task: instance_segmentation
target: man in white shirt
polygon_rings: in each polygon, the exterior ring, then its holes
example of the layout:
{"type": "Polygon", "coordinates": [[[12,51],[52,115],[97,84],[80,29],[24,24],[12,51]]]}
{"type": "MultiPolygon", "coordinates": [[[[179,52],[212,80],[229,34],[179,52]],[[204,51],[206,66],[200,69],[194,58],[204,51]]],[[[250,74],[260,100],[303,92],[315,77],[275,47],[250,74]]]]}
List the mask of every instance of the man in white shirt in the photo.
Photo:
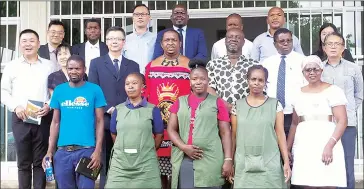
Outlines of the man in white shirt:
{"type": "Polygon", "coordinates": [[[126,36],[126,42],[124,48],[124,56],[129,59],[134,61],[139,64],[141,74],[144,74],[146,65],[151,61],[152,61],[154,49],[154,46],[156,38],[156,34],[149,31],[148,25],[150,21],[150,12],[148,7],[143,4],[134,6],[133,17],[133,23],[134,27],[133,33],[126,36]]]}
{"type": "Polygon", "coordinates": [[[106,44],[102,42],[100,42],[101,29],[100,25],[100,21],[94,18],[90,18],[92,19],[87,20],[85,24],[85,33],[87,37],[87,41],[85,43],[77,44],[72,47],[72,54],[76,54],[79,55],[84,58],[85,62],[86,70],[86,74],[88,74],[91,60],[98,57],[106,55],[108,52],[108,48],[106,44]]]}
{"type": "Polygon", "coordinates": [[[42,159],[46,153],[48,147],[49,129],[50,120],[47,116],[50,110],[49,103],[49,94],[47,84],[49,74],[55,71],[55,66],[48,60],[39,57],[37,53],[40,46],[39,36],[34,30],[26,29],[21,32],[19,36],[19,48],[23,56],[8,63],[4,69],[1,81],[1,101],[12,113],[12,126],[13,134],[15,139],[17,156],[18,176],[18,180],[19,188],[31,188],[32,179],[33,177],[33,188],[45,189],[45,175],[42,166],[42,159]],[[27,106],[29,100],[36,101],[41,105],[40,109],[32,114],[26,110],[27,106]],[[30,117],[36,117],[38,116],[43,117],[40,124],[34,123],[30,117]]]}
{"type": "Polygon", "coordinates": [[[293,111],[292,102],[295,96],[302,86],[306,85],[306,81],[303,76],[301,69],[301,64],[305,55],[293,51],[293,43],[292,32],[285,28],[279,28],[274,34],[274,45],[278,53],[267,58],[261,63],[267,69],[269,74],[267,86],[267,95],[270,97],[277,98],[283,106],[284,120],[284,129],[287,138],[289,130],[292,120],[292,115],[293,111]]]}
{"type": "MultiPolygon", "coordinates": [[[[243,31],[243,21],[242,17],[238,14],[237,13],[233,13],[229,15],[226,20],[226,31],[228,31],[230,29],[235,28],[239,29],[243,31]]],[[[214,44],[212,48],[211,55],[211,60],[221,57],[225,56],[227,53],[225,42],[225,38],[224,38],[214,43],[214,44]]],[[[245,57],[250,58],[251,58],[251,52],[253,48],[253,43],[247,39],[245,37],[244,39],[245,41],[243,46],[242,49],[242,53],[245,57]]]]}

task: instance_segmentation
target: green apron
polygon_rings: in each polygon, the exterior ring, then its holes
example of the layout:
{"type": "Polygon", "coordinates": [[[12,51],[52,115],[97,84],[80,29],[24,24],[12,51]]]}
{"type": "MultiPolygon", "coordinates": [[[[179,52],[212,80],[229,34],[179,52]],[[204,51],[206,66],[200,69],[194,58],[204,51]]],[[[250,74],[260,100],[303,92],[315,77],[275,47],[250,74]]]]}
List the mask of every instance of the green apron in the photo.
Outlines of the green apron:
{"type": "Polygon", "coordinates": [[[245,98],[237,101],[236,107],[237,111],[236,151],[235,154],[235,165],[234,188],[286,188],[286,184],[284,182],[284,177],[277,137],[275,131],[275,127],[277,104],[277,100],[273,98],[268,98],[265,103],[258,107],[252,107],[248,105],[245,98]]]}
{"type": "Polygon", "coordinates": [[[117,112],[117,136],[114,144],[105,188],[161,188],[160,173],[155,147],[155,142],[152,133],[152,113],[154,106],[149,103],[147,106],[135,109],[130,109],[126,107],[124,103],[116,106],[117,112]]]}
{"type": "MultiPolygon", "coordinates": [[[[194,183],[195,187],[209,187],[220,186],[224,184],[224,179],[221,175],[223,162],[224,162],[224,157],[221,139],[219,135],[219,130],[217,116],[218,111],[217,104],[217,97],[210,95],[202,102],[196,110],[196,114],[194,124],[195,126],[193,130],[193,144],[203,149],[203,158],[200,160],[193,160],[194,176],[194,183]]],[[[179,109],[177,114],[179,127],[179,134],[183,142],[187,144],[190,125],[190,121],[191,109],[188,104],[188,96],[179,97],[179,109]]],[[[185,153],[175,146],[172,146],[172,153],[171,157],[172,169],[172,188],[176,189],[178,185],[178,179],[182,161],[185,153]]]]}

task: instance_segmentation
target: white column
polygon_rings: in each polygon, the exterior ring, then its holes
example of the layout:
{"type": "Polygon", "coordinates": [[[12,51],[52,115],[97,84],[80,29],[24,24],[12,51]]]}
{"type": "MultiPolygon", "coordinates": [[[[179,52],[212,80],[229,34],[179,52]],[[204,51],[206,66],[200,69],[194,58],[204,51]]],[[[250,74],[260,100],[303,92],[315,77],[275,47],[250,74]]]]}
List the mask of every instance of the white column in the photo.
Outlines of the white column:
{"type": "Polygon", "coordinates": [[[48,23],[48,17],[49,17],[47,9],[48,9],[47,2],[48,1],[33,1],[27,0],[29,1],[20,1],[20,11],[21,25],[20,29],[21,31],[25,29],[32,29],[36,31],[39,35],[40,40],[41,44],[45,44],[47,41],[46,36],[48,23]]]}

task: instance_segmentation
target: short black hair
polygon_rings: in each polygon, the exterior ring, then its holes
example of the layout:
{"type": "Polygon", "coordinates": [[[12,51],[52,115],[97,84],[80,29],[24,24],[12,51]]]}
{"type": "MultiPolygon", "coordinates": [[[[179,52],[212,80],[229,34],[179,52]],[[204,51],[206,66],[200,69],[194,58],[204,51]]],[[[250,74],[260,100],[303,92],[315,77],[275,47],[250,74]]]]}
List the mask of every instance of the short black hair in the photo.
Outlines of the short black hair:
{"type": "Polygon", "coordinates": [[[136,76],[137,77],[141,80],[143,85],[147,84],[146,83],[145,80],[145,76],[139,72],[133,72],[127,75],[127,77],[128,77],[132,75],[136,76]]]}
{"type": "Polygon", "coordinates": [[[56,59],[58,57],[58,53],[60,52],[62,48],[67,49],[68,49],[71,54],[71,46],[67,43],[60,43],[62,44],[58,45],[55,51],[56,59]]]}
{"type": "Polygon", "coordinates": [[[148,14],[150,14],[150,10],[149,7],[144,4],[138,4],[133,8],[132,12],[134,13],[135,9],[139,7],[144,7],[148,10],[148,14]]]}
{"type": "Polygon", "coordinates": [[[326,42],[328,38],[328,37],[332,36],[336,36],[340,38],[341,38],[341,39],[343,42],[345,46],[345,40],[343,36],[339,33],[338,32],[334,32],[329,34],[328,33],[325,37],[324,42],[325,44],[326,42]]]}
{"type": "Polygon", "coordinates": [[[205,60],[199,59],[191,59],[188,64],[188,65],[191,70],[191,74],[192,72],[192,71],[198,69],[202,69],[207,72],[208,72],[206,68],[207,63],[206,62],[205,60]]]}
{"type": "Polygon", "coordinates": [[[124,37],[126,37],[126,36],[125,32],[123,28],[119,26],[113,26],[109,28],[106,30],[106,34],[107,36],[109,32],[114,31],[119,31],[123,33],[124,37]]]}
{"type": "Polygon", "coordinates": [[[62,22],[59,20],[51,20],[49,24],[48,25],[48,29],[53,25],[58,25],[62,26],[65,31],[65,27],[63,23],[64,22],[62,22]]]}
{"type": "Polygon", "coordinates": [[[89,18],[91,19],[87,19],[85,22],[85,23],[84,27],[87,28],[88,23],[89,23],[93,22],[98,24],[98,25],[101,30],[101,24],[99,20],[95,18],[89,18]]]}
{"type": "Polygon", "coordinates": [[[269,81],[268,80],[268,70],[264,67],[261,65],[254,65],[248,68],[247,76],[248,80],[250,78],[253,71],[258,70],[262,70],[264,72],[265,76],[265,82],[269,81]]]}
{"type": "Polygon", "coordinates": [[[181,36],[177,31],[172,28],[168,28],[170,29],[166,29],[162,36],[162,40],[163,40],[165,33],[170,32],[175,32],[173,33],[177,34],[179,41],[182,41],[182,37],[181,36]]]}
{"type": "Polygon", "coordinates": [[[283,33],[283,34],[287,34],[288,32],[292,37],[292,33],[289,29],[285,28],[278,28],[280,29],[276,30],[276,33],[275,31],[273,38],[275,43],[277,40],[279,35],[283,33]]]}
{"type": "Polygon", "coordinates": [[[68,63],[72,60],[75,61],[79,63],[81,63],[82,66],[85,67],[85,61],[81,56],[77,55],[71,55],[67,61],[67,65],[68,67],[68,63]]]}
{"type": "Polygon", "coordinates": [[[20,39],[22,35],[27,33],[31,33],[35,35],[39,41],[39,34],[35,31],[31,29],[26,29],[22,31],[21,31],[19,35],[19,37],[20,39]]]}
{"type": "Polygon", "coordinates": [[[236,13],[233,13],[229,15],[226,19],[233,17],[237,17],[241,19],[242,22],[243,20],[243,19],[240,14],[236,13]]]}

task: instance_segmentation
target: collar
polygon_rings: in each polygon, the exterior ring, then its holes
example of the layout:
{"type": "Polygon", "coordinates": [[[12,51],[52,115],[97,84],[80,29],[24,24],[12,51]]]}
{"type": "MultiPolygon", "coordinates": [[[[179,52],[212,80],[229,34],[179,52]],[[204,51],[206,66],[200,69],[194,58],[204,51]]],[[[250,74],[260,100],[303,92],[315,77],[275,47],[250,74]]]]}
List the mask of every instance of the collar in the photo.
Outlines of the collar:
{"type": "MultiPolygon", "coordinates": [[[[243,61],[241,60],[247,59],[243,54],[239,56],[238,62],[243,61]]],[[[225,55],[221,58],[224,60],[229,60],[228,55],[225,55]]]]}
{"type": "Polygon", "coordinates": [[[49,52],[51,53],[55,52],[56,48],[53,48],[48,42],[47,46],[48,44],[49,52]]]}
{"type": "MultiPolygon", "coordinates": [[[[118,59],[120,64],[122,61],[122,51],[121,53],[117,59],[118,59]]],[[[115,59],[109,52],[108,54],[109,56],[112,62],[113,62],[114,58],[115,59]]]]}
{"type": "Polygon", "coordinates": [[[293,54],[293,48],[292,51],[286,55],[282,55],[278,53],[276,53],[280,56],[278,57],[285,56],[286,58],[289,57],[293,54]]]}
{"type": "Polygon", "coordinates": [[[339,65],[343,62],[343,58],[341,58],[338,64],[333,65],[329,64],[329,62],[327,58],[324,62],[323,61],[324,66],[328,66],[329,65],[335,67],[339,65]]]}
{"type": "Polygon", "coordinates": [[[126,99],[125,104],[126,106],[130,106],[135,108],[142,107],[146,107],[148,103],[146,99],[146,98],[143,97],[142,100],[138,105],[134,106],[131,102],[129,98],[126,99]]]}
{"type": "MultiPolygon", "coordinates": [[[[27,63],[28,65],[28,63],[23,55],[22,57],[21,55],[20,59],[21,63],[27,63]]],[[[37,54],[37,59],[36,63],[42,63],[42,60],[40,56],[38,55],[37,54]]]]}
{"type": "Polygon", "coordinates": [[[267,30],[266,35],[266,37],[270,37],[273,38],[273,37],[269,32],[269,30],[267,30]]]}
{"type": "MultiPolygon", "coordinates": [[[[183,32],[186,32],[187,28],[187,26],[186,24],[183,28],[182,26],[183,32]]],[[[174,30],[178,31],[179,27],[173,26],[174,30]]]]}
{"type": "Polygon", "coordinates": [[[98,49],[99,47],[99,40],[95,45],[91,44],[88,40],[85,45],[87,46],[85,47],[90,47],[91,49],[96,48],[98,49]]]}
{"type": "Polygon", "coordinates": [[[147,29],[144,33],[140,34],[137,33],[135,28],[134,27],[133,34],[135,34],[137,36],[141,37],[147,34],[147,33],[151,33],[147,27],[147,29]]]}

